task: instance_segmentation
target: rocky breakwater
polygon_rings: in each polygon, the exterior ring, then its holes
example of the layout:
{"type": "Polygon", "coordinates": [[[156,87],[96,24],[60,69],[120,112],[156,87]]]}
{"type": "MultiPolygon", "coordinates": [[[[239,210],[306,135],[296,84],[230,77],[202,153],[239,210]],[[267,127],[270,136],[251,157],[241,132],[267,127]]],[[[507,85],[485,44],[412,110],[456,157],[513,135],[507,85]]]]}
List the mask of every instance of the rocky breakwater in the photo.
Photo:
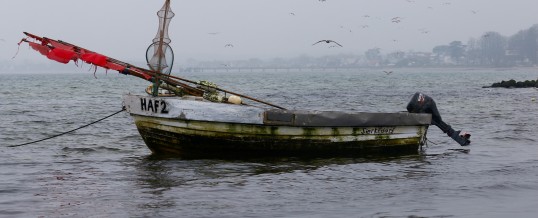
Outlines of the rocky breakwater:
{"type": "Polygon", "coordinates": [[[516,80],[510,79],[512,80],[504,81],[504,80],[500,82],[494,83],[490,86],[483,86],[483,88],[495,88],[499,87],[508,88],[523,88],[538,87],[538,79],[536,80],[514,81],[516,80]]]}

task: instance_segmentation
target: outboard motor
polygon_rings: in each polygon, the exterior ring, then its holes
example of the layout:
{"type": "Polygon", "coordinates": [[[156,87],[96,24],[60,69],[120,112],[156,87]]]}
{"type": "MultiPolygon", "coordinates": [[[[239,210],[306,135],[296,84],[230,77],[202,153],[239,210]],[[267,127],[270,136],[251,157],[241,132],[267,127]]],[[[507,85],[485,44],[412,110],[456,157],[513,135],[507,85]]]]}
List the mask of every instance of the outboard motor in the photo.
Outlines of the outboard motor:
{"type": "Polygon", "coordinates": [[[441,129],[445,133],[450,137],[460,144],[461,146],[465,146],[471,144],[469,139],[471,135],[465,132],[461,134],[461,131],[456,131],[449,125],[442,121],[442,119],[437,109],[436,104],[432,98],[424,94],[418,92],[413,95],[411,100],[407,106],[407,111],[411,113],[427,113],[432,114],[432,122],[431,124],[435,125],[441,129]]]}

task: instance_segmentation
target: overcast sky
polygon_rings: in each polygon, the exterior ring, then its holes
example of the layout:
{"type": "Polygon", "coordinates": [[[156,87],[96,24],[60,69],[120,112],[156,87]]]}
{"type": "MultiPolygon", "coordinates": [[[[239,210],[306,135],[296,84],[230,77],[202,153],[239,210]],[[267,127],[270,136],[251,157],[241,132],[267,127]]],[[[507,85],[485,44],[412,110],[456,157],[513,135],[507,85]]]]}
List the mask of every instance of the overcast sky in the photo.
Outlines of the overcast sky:
{"type": "MultiPolygon", "coordinates": [[[[171,6],[176,16],[171,21],[169,33],[177,62],[182,62],[190,58],[198,60],[228,60],[252,58],[295,57],[301,55],[319,56],[343,53],[352,54],[364,54],[365,50],[377,47],[384,53],[396,51],[430,51],[434,46],[448,44],[456,39],[466,44],[471,37],[477,38],[488,31],[495,31],[505,36],[509,36],[538,23],[538,1],[534,0],[328,0],[324,1],[314,0],[171,0],[171,6]],[[340,43],[343,47],[332,47],[328,44],[311,45],[321,39],[329,39],[340,43]],[[234,47],[224,46],[232,43],[234,47]]],[[[121,60],[130,61],[144,61],[146,48],[156,34],[158,23],[156,13],[162,6],[164,0],[93,0],[89,1],[73,0],[0,0],[0,60],[9,60],[17,50],[17,43],[23,36],[23,31],[55,39],[60,39],[121,60]]],[[[27,45],[22,45],[16,60],[47,60],[29,49],[27,45]]]]}

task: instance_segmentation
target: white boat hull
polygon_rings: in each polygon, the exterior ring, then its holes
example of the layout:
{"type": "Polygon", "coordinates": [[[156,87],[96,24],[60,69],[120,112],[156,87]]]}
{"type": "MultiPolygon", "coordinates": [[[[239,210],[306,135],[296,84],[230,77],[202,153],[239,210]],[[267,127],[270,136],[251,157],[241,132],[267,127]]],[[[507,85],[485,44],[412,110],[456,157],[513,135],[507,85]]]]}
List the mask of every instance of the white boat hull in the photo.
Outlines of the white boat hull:
{"type": "Polygon", "coordinates": [[[248,106],[217,103],[186,98],[163,98],[146,96],[126,95],[123,100],[127,110],[133,117],[136,125],[147,146],[155,153],[176,154],[195,157],[253,156],[294,155],[351,155],[416,153],[425,140],[426,133],[432,116],[428,114],[392,113],[359,113],[351,114],[336,112],[277,111],[248,106]]]}

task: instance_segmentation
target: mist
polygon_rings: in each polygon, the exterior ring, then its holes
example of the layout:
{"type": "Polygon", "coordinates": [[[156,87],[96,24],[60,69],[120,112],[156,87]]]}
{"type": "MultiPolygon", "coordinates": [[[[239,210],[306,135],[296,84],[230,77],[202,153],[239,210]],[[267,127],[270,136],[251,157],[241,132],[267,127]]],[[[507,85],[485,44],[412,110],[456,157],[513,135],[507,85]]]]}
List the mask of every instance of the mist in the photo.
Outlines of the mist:
{"type": "MultiPolygon", "coordinates": [[[[471,37],[479,37],[490,30],[505,35],[512,35],[537,23],[535,9],[538,3],[530,0],[507,1],[467,0],[384,0],[376,1],[354,0],[256,0],[208,0],[186,1],[172,0],[171,6],[176,16],[171,21],[169,34],[177,63],[181,64],[191,60],[207,61],[257,58],[262,59],[298,57],[302,55],[315,56],[346,54],[364,54],[368,49],[377,48],[383,53],[399,51],[418,51],[431,52],[435,46],[448,44],[453,41],[467,42],[471,37]],[[321,40],[333,40],[343,46],[341,47],[328,43],[313,44],[321,40]]],[[[51,1],[20,0],[0,2],[0,61],[9,61],[17,51],[17,44],[23,36],[24,31],[51,38],[63,40],[101,53],[117,59],[134,62],[144,62],[146,49],[156,33],[158,24],[156,13],[165,1],[146,0],[84,1],[60,0],[51,1]]],[[[13,62],[31,61],[44,62],[49,61],[23,44],[13,62]]]]}

